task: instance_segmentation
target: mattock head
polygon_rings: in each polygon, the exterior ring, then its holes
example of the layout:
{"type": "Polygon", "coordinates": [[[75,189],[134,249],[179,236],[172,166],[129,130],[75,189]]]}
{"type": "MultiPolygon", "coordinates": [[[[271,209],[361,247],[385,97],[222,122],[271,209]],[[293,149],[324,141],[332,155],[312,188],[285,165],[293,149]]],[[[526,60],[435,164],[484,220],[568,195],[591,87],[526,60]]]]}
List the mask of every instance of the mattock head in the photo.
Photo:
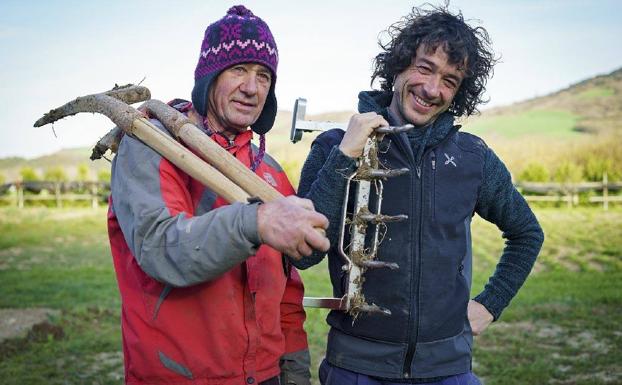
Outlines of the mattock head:
{"type": "Polygon", "coordinates": [[[297,123],[304,120],[306,113],[306,104],[307,102],[305,98],[298,98],[295,102],[293,113],[292,121],[292,125],[290,135],[290,140],[294,143],[298,142],[302,138],[303,130],[298,127],[297,123]]]}

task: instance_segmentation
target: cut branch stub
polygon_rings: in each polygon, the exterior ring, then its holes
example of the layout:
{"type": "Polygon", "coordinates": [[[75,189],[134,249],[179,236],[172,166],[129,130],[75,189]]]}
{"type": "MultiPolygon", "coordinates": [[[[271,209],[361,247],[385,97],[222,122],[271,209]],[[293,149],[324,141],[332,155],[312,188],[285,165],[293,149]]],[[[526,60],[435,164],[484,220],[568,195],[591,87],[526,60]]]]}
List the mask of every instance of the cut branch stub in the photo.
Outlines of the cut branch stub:
{"type": "Polygon", "coordinates": [[[105,153],[109,150],[114,153],[116,153],[121,140],[123,135],[123,130],[116,126],[100,139],[92,149],[92,153],[90,157],[91,160],[101,159],[105,153]]]}
{"type": "Polygon", "coordinates": [[[121,106],[141,102],[150,99],[150,92],[146,87],[129,85],[127,86],[119,87],[101,94],[96,94],[79,97],[72,101],[58,108],[51,110],[41,118],[35,122],[34,126],[38,127],[55,122],[65,117],[74,115],[83,112],[96,112],[101,113],[107,116],[119,126],[121,125],[115,120],[114,115],[120,115],[115,119],[122,119],[122,121],[126,121],[136,115],[132,111],[139,115],[141,114],[130,107],[131,111],[123,112],[121,106]],[[101,110],[111,103],[101,100],[105,97],[112,98],[121,102],[108,111],[101,110]],[[127,114],[131,116],[123,116],[127,114]]]}

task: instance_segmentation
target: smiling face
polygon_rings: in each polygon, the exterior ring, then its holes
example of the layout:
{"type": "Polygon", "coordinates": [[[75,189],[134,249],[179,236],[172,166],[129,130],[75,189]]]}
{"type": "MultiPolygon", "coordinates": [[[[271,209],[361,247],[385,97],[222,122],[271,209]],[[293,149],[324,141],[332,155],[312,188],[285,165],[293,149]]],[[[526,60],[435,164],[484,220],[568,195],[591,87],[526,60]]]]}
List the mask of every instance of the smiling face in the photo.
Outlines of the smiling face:
{"type": "Polygon", "coordinates": [[[210,129],[216,132],[220,132],[231,138],[245,131],[257,120],[263,109],[272,81],[272,75],[270,70],[261,64],[249,63],[242,63],[230,67],[221,72],[210,88],[207,109],[207,119],[210,129]]]}
{"type": "Polygon", "coordinates": [[[395,115],[401,117],[404,122],[413,124],[417,126],[424,126],[432,122],[442,113],[448,109],[460,87],[464,74],[462,69],[465,65],[450,64],[446,53],[441,43],[435,50],[429,50],[422,43],[416,51],[416,55],[410,66],[396,76],[394,84],[394,94],[390,108],[395,115]]]}

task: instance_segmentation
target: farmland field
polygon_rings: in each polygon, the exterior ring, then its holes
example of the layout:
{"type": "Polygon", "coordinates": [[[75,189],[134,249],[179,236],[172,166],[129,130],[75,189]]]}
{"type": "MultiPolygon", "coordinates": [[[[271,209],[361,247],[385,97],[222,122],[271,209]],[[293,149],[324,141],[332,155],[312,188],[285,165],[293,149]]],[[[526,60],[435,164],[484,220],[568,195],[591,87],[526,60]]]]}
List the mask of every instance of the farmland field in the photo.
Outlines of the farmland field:
{"type": "Polygon", "coordinates": [[[545,110],[530,110],[513,114],[495,116],[491,116],[484,120],[475,121],[473,124],[468,126],[468,131],[480,136],[493,135],[502,127],[502,135],[507,138],[512,139],[526,135],[535,134],[545,135],[549,137],[556,138],[563,137],[569,135],[579,135],[579,133],[573,130],[576,125],[578,117],[568,112],[563,111],[545,110]]]}
{"type": "MultiPolygon", "coordinates": [[[[28,321],[28,316],[43,312],[47,314],[43,321],[13,337],[4,337],[0,342],[0,376],[2,384],[122,384],[122,362],[119,311],[120,303],[107,241],[104,210],[0,209],[0,317],[0,335],[28,321]]],[[[622,384],[622,209],[618,207],[606,213],[598,208],[540,209],[536,211],[548,237],[534,272],[503,316],[475,341],[474,370],[488,385],[538,384],[622,384]]],[[[503,243],[495,227],[476,218],[474,225],[474,294],[482,287],[492,270],[503,243]]],[[[324,321],[326,310],[309,309],[306,326],[311,346],[313,368],[317,367],[323,354],[327,329],[324,321]]],[[[308,295],[325,296],[331,293],[324,263],[303,272],[308,295]]]]}

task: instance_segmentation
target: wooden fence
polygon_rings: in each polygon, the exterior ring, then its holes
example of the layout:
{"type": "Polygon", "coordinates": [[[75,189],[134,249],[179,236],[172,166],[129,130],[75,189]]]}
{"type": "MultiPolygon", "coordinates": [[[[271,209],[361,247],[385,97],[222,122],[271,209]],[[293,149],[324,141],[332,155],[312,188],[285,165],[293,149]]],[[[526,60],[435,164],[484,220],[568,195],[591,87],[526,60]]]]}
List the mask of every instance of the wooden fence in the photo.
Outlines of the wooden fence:
{"type": "Polygon", "coordinates": [[[96,182],[92,181],[78,182],[28,181],[30,182],[14,182],[5,184],[0,186],[0,201],[13,205],[19,208],[24,208],[27,202],[46,201],[52,201],[56,207],[62,208],[64,202],[89,201],[92,208],[97,208],[101,202],[106,201],[110,190],[110,184],[107,182],[96,182]]]}
{"type": "MultiPolygon", "coordinates": [[[[56,207],[63,207],[63,202],[76,201],[89,201],[91,207],[97,208],[99,204],[106,201],[110,190],[110,184],[106,182],[60,182],[38,181],[36,182],[16,182],[0,185],[0,202],[22,208],[29,202],[44,201],[53,201],[56,207]]],[[[622,190],[622,182],[608,182],[606,174],[601,182],[555,183],[515,182],[516,186],[527,200],[531,202],[545,202],[562,203],[572,207],[580,204],[579,194],[587,192],[593,192],[587,198],[588,203],[601,204],[606,211],[611,203],[622,203],[622,195],[613,195],[609,193],[622,190]]]]}
{"type": "Polygon", "coordinates": [[[622,203],[622,195],[610,195],[611,192],[616,192],[622,190],[622,182],[609,182],[605,173],[601,182],[558,183],[517,182],[515,185],[521,192],[527,201],[534,202],[562,202],[572,207],[580,204],[579,194],[589,192],[595,193],[587,197],[588,203],[598,203],[603,205],[604,210],[608,210],[610,203],[622,203]]]}

